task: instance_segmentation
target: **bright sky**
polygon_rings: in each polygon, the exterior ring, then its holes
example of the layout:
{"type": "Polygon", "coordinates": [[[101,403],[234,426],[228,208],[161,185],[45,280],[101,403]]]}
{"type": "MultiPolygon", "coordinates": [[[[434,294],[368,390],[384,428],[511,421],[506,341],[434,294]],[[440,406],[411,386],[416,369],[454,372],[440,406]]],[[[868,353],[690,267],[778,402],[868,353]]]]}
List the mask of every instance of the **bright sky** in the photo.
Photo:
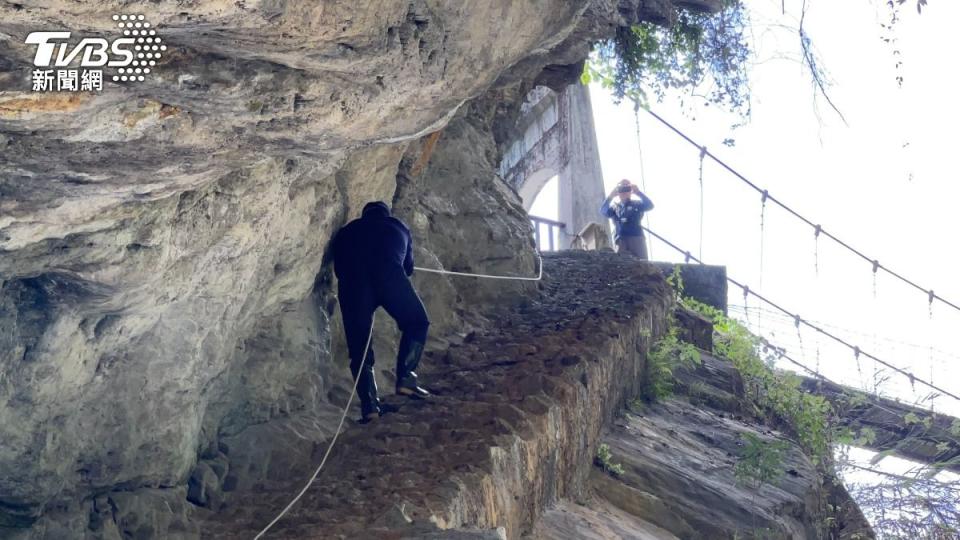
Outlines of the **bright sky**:
{"type": "MultiPolygon", "coordinates": [[[[895,33],[901,51],[903,87],[897,86],[893,47],[881,41],[889,11],[882,0],[809,0],[805,26],[832,81],[830,95],[848,121],[846,125],[813,90],[810,75],[800,60],[798,28],[801,0],[787,0],[785,16],[779,0],[750,1],[756,61],[751,69],[752,118],[742,129],[729,128],[740,119],[714,108],[681,106],[675,96],[651,108],[762,188],[862,252],[959,305],[958,200],[956,126],[960,126],[954,25],[960,18],[960,1],[935,0],[918,16],[912,0],[905,5],[895,33]],[[735,147],[723,146],[725,138],[735,138],[735,147]]],[[[819,272],[815,272],[814,231],[771,203],[766,206],[761,268],[761,196],[708,159],[704,167],[703,261],[727,266],[728,275],[794,312],[837,333],[860,348],[960,395],[960,313],[935,301],[930,317],[926,296],[880,272],[875,287],[870,265],[821,236],[818,250],[819,272]]],[[[699,151],[641,110],[639,122],[643,164],[639,156],[634,115],[629,102],[616,107],[608,93],[594,84],[591,89],[606,191],[623,177],[642,185],[656,205],[646,225],[697,256],[700,243],[699,151]]],[[[861,357],[859,366],[852,352],[806,330],[799,338],[792,320],[759,309],[770,309],[752,297],[745,304],[740,290],[730,290],[731,315],[742,319],[748,312],[750,327],[835,381],[872,390],[877,379],[880,393],[914,402],[923,400],[929,391],[861,357]]],[[[531,214],[556,217],[555,181],[543,190],[531,214]]],[[[661,243],[651,240],[652,259],[682,262],[683,258],[661,243]]],[[[933,401],[934,409],[960,416],[960,401],[941,396],[933,401]]]]}

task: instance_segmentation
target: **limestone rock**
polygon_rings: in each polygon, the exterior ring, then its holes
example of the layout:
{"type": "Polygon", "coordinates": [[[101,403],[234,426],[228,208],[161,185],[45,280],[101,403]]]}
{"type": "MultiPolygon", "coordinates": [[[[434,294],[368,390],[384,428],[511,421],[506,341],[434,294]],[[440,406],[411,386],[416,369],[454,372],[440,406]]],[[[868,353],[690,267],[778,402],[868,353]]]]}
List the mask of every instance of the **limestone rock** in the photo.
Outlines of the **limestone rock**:
{"type": "Polygon", "coordinates": [[[561,503],[557,511],[548,511],[534,529],[534,537],[557,538],[589,530],[634,530],[639,538],[723,538],[759,536],[778,539],[841,537],[873,538],[872,531],[846,491],[820,472],[795,443],[754,417],[740,404],[743,391],[736,370],[728,363],[704,353],[703,364],[692,373],[683,375],[685,387],[679,395],[619,418],[602,439],[612,454],[610,461],[622,466],[623,474],[609,474],[596,467],[590,477],[591,492],[582,501],[561,503]],[[766,442],[779,441],[787,443],[774,480],[760,483],[736,477],[735,471],[746,433],[766,442]],[[713,396],[711,400],[693,399],[703,394],[713,396]]]}
{"type": "Polygon", "coordinates": [[[90,34],[111,32],[113,9],[99,4],[0,6],[1,62],[11,68],[0,78],[3,145],[0,181],[0,340],[0,403],[0,501],[12,520],[37,518],[50,500],[73,501],[120,484],[141,487],[184,484],[198,453],[223,428],[229,435],[255,423],[328,401],[345,380],[342,370],[317,367],[330,362],[328,313],[311,302],[329,293],[329,285],[314,286],[330,235],[368,199],[391,199],[398,163],[407,143],[446,124],[467,100],[482,93],[502,77],[535,77],[555,52],[587,45],[580,28],[586,6],[560,2],[482,2],[461,9],[441,2],[379,2],[325,2],[317,5],[215,4],[185,8],[155,4],[125,8],[145,12],[171,49],[146,83],[135,86],[107,83],[103,93],[69,95],[29,93],[28,79],[33,50],[22,42],[27,30],[55,25],[90,34]]]}
{"type": "Polygon", "coordinates": [[[712,322],[696,312],[680,307],[679,306],[675,312],[676,321],[680,330],[680,338],[681,340],[692,344],[704,351],[713,351],[713,326],[712,322]]]}
{"type": "MultiPolygon", "coordinates": [[[[114,33],[115,5],[55,1],[0,4],[0,442],[0,537],[200,537],[196,523],[235,494],[308,475],[314,458],[335,427],[350,391],[326,249],[334,231],[371,199],[391,200],[416,232],[420,264],[457,270],[528,274],[536,269],[525,217],[515,195],[494,175],[519,104],[535,83],[561,84],[574,78],[593,41],[637,20],[670,20],[671,2],[531,0],[454,3],[435,0],[392,1],[132,3],[121,9],[145,13],[170,48],[147,81],[133,86],[106,82],[104,92],[75,94],[29,92],[33,50],[23,41],[35,29],[64,29],[93,36],[114,33]],[[428,135],[443,129],[430,155],[422,162],[428,135]]],[[[442,348],[487,321],[477,306],[489,300],[530,303],[531,286],[497,286],[418,275],[442,348]]],[[[376,346],[382,353],[390,349],[392,337],[381,318],[376,346]]],[[[546,407],[536,394],[517,408],[528,414],[546,407]]],[[[516,421],[518,431],[532,429],[510,408],[500,422],[516,421]]],[[[534,394],[542,380],[530,378],[517,387],[534,394]]],[[[598,382],[585,373],[583,387],[598,382]]]]}
{"type": "Polygon", "coordinates": [[[210,508],[214,510],[218,509],[221,503],[220,488],[220,479],[208,463],[200,461],[194,469],[189,479],[188,483],[187,500],[196,505],[210,508]]]}

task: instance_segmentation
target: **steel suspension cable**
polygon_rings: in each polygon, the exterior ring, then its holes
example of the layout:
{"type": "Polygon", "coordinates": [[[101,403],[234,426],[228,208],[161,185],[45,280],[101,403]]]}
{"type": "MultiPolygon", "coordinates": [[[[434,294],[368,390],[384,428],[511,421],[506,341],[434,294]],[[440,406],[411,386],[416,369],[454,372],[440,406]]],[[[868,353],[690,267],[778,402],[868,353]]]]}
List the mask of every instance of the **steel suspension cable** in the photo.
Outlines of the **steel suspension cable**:
{"type": "Polygon", "coordinates": [[[880,269],[895,278],[927,295],[929,304],[936,300],[960,312],[960,305],[935,294],[934,290],[925,288],[914,281],[891,269],[879,263],[877,259],[872,258],[852,246],[805,217],[749,180],[739,172],[674,126],[651,110],[647,109],[649,114],[689,143],[701,150],[710,158],[737,178],[762,195],[765,201],[769,200],[814,229],[816,237],[825,236],[872,265],[874,272],[880,269]]]}
{"type": "MultiPolygon", "coordinates": [[[[798,315],[786,309],[762,295],[754,291],[747,286],[727,276],[727,281],[763,302],[794,319],[797,325],[802,324],[853,350],[855,357],[858,361],[861,355],[873,360],[878,363],[909,379],[912,385],[918,383],[944,395],[960,401],[960,396],[937,386],[932,383],[920,378],[909,372],[881,359],[857,346],[850,343],[836,335],[814,324],[803,319],[798,315]]],[[[694,256],[648,228],[643,227],[647,232],[673,249],[684,255],[687,261],[693,261],[701,265],[705,264],[694,256]]]]}

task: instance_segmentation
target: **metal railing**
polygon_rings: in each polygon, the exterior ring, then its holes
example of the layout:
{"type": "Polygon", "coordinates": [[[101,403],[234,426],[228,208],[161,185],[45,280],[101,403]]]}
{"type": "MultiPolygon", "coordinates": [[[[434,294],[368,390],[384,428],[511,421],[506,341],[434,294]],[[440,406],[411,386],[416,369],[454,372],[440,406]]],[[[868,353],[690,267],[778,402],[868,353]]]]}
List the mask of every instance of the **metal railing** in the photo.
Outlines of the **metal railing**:
{"type": "Polygon", "coordinates": [[[528,216],[534,227],[534,236],[537,248],[540,252],[547,251],[554,251],[558,248],[555,245],[555,231],[561,234],[556,236],[562,235],[565,231],[566,224],[556,221],[532,215],[528,216]],[[547,225],[547,248],[544,249],[541,232],[541,225],[547,225]]]}

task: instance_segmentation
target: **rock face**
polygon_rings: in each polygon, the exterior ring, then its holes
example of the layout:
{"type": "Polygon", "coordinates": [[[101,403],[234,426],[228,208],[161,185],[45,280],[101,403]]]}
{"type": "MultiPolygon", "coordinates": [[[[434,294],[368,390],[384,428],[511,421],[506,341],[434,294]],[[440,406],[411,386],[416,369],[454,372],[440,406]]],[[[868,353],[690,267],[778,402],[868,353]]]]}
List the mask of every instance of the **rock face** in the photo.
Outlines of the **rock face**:
{"type": "Polygon", "coordinates": [[[567,501],[545,514],[532,531],[531,538],[595,538],[628,537],[659,539],[688,538],[874,538],[873,532],[846,491],[819,472],[796,444],[749,413],[739,375],[731,364],[703,354],[703,365],[691,373],[682,374],[678,394],[662,403],[638,408],[615,421],[601,440],[611,451],[610,462],[622,466],[621,474],[606,473],[595,467],[590,477],[590,489],[580,501],[567,501]],[[781,460],[770,460],[776,470],[766,482],[737,476],[736,471],[749,435],[766,444],[784,443],[781,460]]]}
{"type": "MultiPolygon", "coordinates": [[[[116,33],[111,16],[121,8],[95,3],[0,4],[0,538],[145,538],[250,537],[308,476],[334,430],[350,392],[333,280],[325,253],[332,234],[371,200],[388,200],[416,234],[418,265],[470,272],[533,275],[538,265],[520,200],[496,175],[524,95],[537,84],[559,87],[576,79],[591,42],[637,20],[668,21],[676,8],[667,0],[498,0],[458,3],[435,0],[336,2],[267,2],[125,3],[125,13],[145,13],[169,48],[147,81],[132,86],[107,82],[100,93],[33,93],[29,85],[34,49],[23,42],[30,31],[60,29],[91,36],[116,33]]],[[[542,292],[535,285],[482,282],[425,274],[415,277],[434,324],[428,372],[437,383],[443,412],[406,404],[392,424],[370,430],[348,429],[331,470],[340,474],[327,491],[315,491],[282,527],[304,535],[355,534],[367,527],[426,537],[439,527],[459,529],[460,538],[516,537],[555,500],[584,493],[589,460],[600,430],[638,381],[642,331],[655,332],[662,281],[654,277],[637,296],[656,300],[646,307],[546,301],[567,274],[589,281],[605,274],[573,269],[586,260],[556,260],[556,276],[542,292]],[[420,459],[432,454],[427,442],[457,450],[448,462],[423,473],[399,463],[373,472],[363,455],[391,452],[420,459]],[[388,476],[396,490],[368,500],[353,487],[372,478],[343,477],[357,469],[388,476]],[[509,348],[545,329],[570,342],[532,349],[509,348]],[[385,500],[411,501],[408,510],[376,506],[385,500]],[[605,335],[601,319],[624,333],[605,335]],[[515,326],[509,334],[494,331],[504,321],[515,326]],[[348,511],[331,503],[356,502],[348,511]]],[[[380,316],[377,331],[381,385],[390,385],[393,326],[380,316]]]]}
{"type": "MultiPolygon", "coordinates": [[[[369,199],[393,200],[420,236],[420,263],[475,270],[533,272],[534,259],[516,197],[494,177],[515,109],[536,81],[558,84],[576,74],[591,41],[635,20],[670,18],[674,8],[669,2],[492,1],[461,4],[418,0],[410,2],[230,3],[124,5],[124,12],[145,14],[169,47],[148,81],[131,86],[107,82],[102,93],[32,93],[29,84],[34,48],[23,43],[30,31],[62,29],[85,35],[111,36],[116,8],[101,4],[2,4],[0,11],[0,313],[0,526],[39,537],[114,530],[142,535],[189,530],[177,508],[219,503],[208,487],[243,485],[265,454],[253,442],[273,432],[323,438],[350,388],[340,348],[332,283],[323,256],[331,234],[369,199]],[[430,151],[428,135],[446,126],[430,151]],[[230,466],[216,466],[231,451],[230,466]]],[[[468,287],[435,277],[425,296],[438,331],[473,324],[475,304],[520,290],[468,287]]]]}

